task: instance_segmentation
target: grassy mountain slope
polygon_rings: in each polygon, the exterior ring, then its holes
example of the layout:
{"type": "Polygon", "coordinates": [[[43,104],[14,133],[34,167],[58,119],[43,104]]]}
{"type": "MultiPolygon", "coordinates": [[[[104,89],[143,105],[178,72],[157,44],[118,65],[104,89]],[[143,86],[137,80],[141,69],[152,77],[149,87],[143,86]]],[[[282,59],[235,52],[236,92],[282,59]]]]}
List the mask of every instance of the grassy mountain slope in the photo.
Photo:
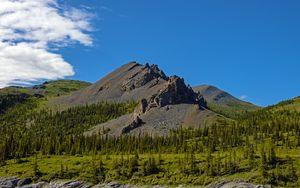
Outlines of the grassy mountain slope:
{"type": "Polygon", "coordinates": [[[76,91],[86,87],[90,85],[90,83],[85,82],[81,81],[71,80],[60,80],[56,81],[53,81],[45,82],[42,84],[29,87],[20,87],[14,86],[1,89],[0,90],[0,113],[3,113],[8,109],[16,105],[24,102],[28,100],[29,99],[34,99],[35,103],[38,102],[44,105],[48,103],[48,100],[62,95],[67,95],[74,91],[76,91]]]}
{"type": "Polygon", "coordinates": [[[216,87],[209,85],[202,85],[193,87],[194,92],[199,92],[204,98],[207,102],[209,108],[214,111],[221,114],[231,118],[236,118],[236,117],[245,113],[248,111],[252,111],[261,108],[257,106],[248,102],[243,101],[220,89],[216,87]]]}
{"type": "Polygon", "coordinates": [[[23,87],[13,86],[1,89],[0,90],[0,95],[13,94],[27,94],[32,95],[37,94],[45,96],[54,96],[65,95],[69,94],[74,91],[76,91],[83,88],[88,86],[92,84],[83,81],[71,80],[58,80],[56,81],[48,81],[43,83],[43,84],[27,87],[23,87]]]}
{"type": "Polygon", "coordinates": [[[300,111],[300,95],[299,97],[295,97],[295,98],[283,101],[275,105],[270,106],[265,109],[278,110],[287,110],[296,111],[300,111]]]}

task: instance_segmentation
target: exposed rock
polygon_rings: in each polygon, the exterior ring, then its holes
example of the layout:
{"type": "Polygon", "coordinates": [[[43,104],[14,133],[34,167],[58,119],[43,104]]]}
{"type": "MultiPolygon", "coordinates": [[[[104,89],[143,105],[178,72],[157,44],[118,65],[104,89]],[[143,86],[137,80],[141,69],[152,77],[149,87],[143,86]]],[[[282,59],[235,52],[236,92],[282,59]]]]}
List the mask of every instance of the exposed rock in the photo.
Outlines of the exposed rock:
{"type": "Polygon", "coordinates": [[[62,97],[52,102],[67,105],[84,105],[88,103],[95,103],[101,101],[121,102],[134,100],[137,101],[144,99],[149,100],[152,96],[156,96],[161,99],[161,105],[168,104],[176,104],[183,103],[187,101],[190,102],[194,100],[196,95],[191,88],[186,86],[183,79],[176,76],[171,77],[167,77],[163,71],[159,69],[157,65],[142,65],[135,62],[131,62],[122,66],[94,84],[80,91],[74,93],[70,96],[62,97]],[[178,97],[173,96],[178,94],[178,97]]]}
{"type": "Polygon", "coordinates": [[[132,119],[136,119],[136,117],[138,117],[145,113],[147,109],[148,105],[148,101],[145,99],[141,99],[141,100],[136,108],[135,107],[134,114],[134,118],[132,119]]]}
{"type": "Polygon", "coordinates": [[[24,178],[26,179],[22,179],[18,181],[17,186],[22,186],[27,185],[33,182],[32,181],[30,178],[24,178]]]}
{"type": "MultiPolygon", "coordinates": [[[[158,185],[152,186],[138,186],[126,184],[122,184],[117,182],[113,182],[102,184],[95,185],[93,186],[76,180],[66,181],[56,181],[48,183],[46,182],[40,182],[35,184],[27,185],[23,185],[30,181],[30,179],[26,179],[22,180],[17,178],[3,178],[1,179],[0,180],[0,188],[136,188],[140,187],[149,188],[166,188],[169,186],[162,186],[158,185]]],[[[255,185],[249,182],[242,180],[229,181],[225,180],[222,180],[207,186],[206,188],[271,188],[271,186],[269,185],[255,185]]],[[[183,188],[193,187],[195,188],[199,186],[189,186],[179,185],[181,186],[177,186],[177,188],[183,188]]]]}
{"type": "Polygon", "coordinates": [[[133,74],[124,81],[122,85],[122,89],[125,91],[130,91],[143,86],[150,82],[150,81],[155,80],[156,84],[159,79],[168,80],[168,78],[164,73],[164,72],[159,69],[157,65],[153,65],[149,66],[149,64],[146,64],[140,71],[133,74]]]}
{"type": "Polygon", "coordinates": [[[46,188],[89,188],[93,186],[91,186],[86,184],[80,181],[68,181],[66,182],[52,182],[47,185],[46,188]]]}
{"type": "Polygon", "coordinates": [[[145,98],[141,99],[133,114],[133,122],[126,126],[122,130],[122,134],[127,134],[143,125],[144,123],[141,117],[150,110],[154,108],[159,108],[166,107],[166,111],[170,110],[171,105],[182,104],[187,104],[198,105],[199,108],[207,106],[203,98],[203,97],[193,91],[191,87],[186,86],[183,79],[176,76],[171,76],[168,80],[161,88],[157,93],[146,99],[145,98]]]}
{"type": "Polygon", "coordinates": [[[173,76],[171,77],[170,77],[166,85],[154,95],[151,97],[149,101],[148,100],[149,105],[148,110],[149,108],[158,107],[163,107],[167,105],[182,104],[182,103],[189,104],[198,104],[202,106],[206,105],[204,101],[201,96],[194,92],[191,87],[186,86],[183,79],[178,77],[179,76],[173,76]]]}
{"type": "Polygon", "coordinates": [[[0,179],[0,188],[13,188],[17,186],[19,179],[17,178],[11,177],[13,178],[4,178],[0,179]]]}
{"type": "Polygon", "coordinates": [[[230,180],[222,180],[220,181],[219,181],[208,186],[206,187],[209,188],[271,188],[271,186],[267,185],[255,185],[249,182],[242,180],[228,181],[230,180]]]}
{"type": "Polygon", "coordinates": [[[142,118],[141,120],[139,116],[137,116],[133,121],[132,123],[122,129],[122,134],[126,134],[135,129],[141,126],[143,123],[142,118]]]}
{"type": "Polygon", "coordinates": [[[39,182],[39,183],[28,185],[26,185],[18,187],[16,188],[50,188],[48,183],[46,182],[39,182]]]}
{"type": "Polygon", "coordinates": [[[112,183],[104,184],[100,184],[93,187],[94,188],[137,188],[136,186],[132,185],[122,184],[115,182],[110,182],[112,183]]]}
{"type": "Polygon", "coordinates": [[[0,188],[136,188],[136,186],[124,184],[116,183],[118,182],[113,182],[106,184],[100,184],[93,186],[76,180],[70,181],[56,181],[48,183],[46,182],[41,182],[33,184],[28,185],[24,185],[31,181],[31,179],[23,179],[23,180],[16,178],[3,178],[1,179],[0,180],[0,188]]]}

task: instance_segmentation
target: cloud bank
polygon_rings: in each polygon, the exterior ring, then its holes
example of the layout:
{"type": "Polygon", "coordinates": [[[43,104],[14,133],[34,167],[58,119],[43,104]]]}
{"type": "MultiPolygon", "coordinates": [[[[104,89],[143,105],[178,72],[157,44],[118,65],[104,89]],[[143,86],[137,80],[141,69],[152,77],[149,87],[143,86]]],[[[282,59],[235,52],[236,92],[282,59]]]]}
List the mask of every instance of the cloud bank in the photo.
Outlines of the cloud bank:
{"type": "Polygon", "coordinates": [[[56,79],[75,74],[72,67],[68,62],[66,62],[60,54],[55,53],[55,49],[67,46],[71,44],[78,43],[88,46],[92,46],[92,38],[86,33],[92,30],[89,22],[90,16],[86,11],[77,9],[72,7],[63,7],[59,5],[57,0],[1,0],[0,9],[0,88],[16,84],[29,84],[36,81],[44,79],[56,79]]]}

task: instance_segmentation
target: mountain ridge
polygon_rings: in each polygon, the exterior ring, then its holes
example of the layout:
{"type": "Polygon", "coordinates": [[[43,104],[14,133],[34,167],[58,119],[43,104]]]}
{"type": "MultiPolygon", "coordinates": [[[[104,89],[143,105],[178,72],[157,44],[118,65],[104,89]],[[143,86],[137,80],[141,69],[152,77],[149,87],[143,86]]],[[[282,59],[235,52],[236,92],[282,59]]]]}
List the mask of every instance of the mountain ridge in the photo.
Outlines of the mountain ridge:
{"type": "Polygon", "coordinates": [[[195,92],[199,92],[204,98],[207,102],[209,108],[218,113],[222,114],[231,118],[235,118],[249,111],[252,111],[260,109],[260,107],[253,104],[249,102],[244,101],[237,98],[227,92],[220,89],[214,86],[205,84],[205,85],[194,86],[193,89],[195,92]]]}

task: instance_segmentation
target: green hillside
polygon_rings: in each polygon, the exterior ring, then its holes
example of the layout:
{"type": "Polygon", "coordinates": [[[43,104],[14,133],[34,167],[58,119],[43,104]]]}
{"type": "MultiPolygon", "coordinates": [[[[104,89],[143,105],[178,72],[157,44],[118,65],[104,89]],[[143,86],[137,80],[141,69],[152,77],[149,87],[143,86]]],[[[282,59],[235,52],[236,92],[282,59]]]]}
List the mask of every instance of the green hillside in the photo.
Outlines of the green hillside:
{"type": "Polygon", "coordinates": [[[81,81],[71,80],[59,80],[57,81],[53,81],[45,82],[42,84],[29,87],[20,87],[14,86],[1,89],[0,90],[0,114],[5,112],[9,108],[26,101],[29,99],[37,101],[42,105],[42,104],[46,104],[49,99],[53,98],[58,96],[67,95],[73,92],[81,89],[86,87],[90,85],[90,83],[85,82],[81,81]]]}
{"type": "Polygon", "coordinates": [[[45,96],[54,96],[65,95],[69,94],[74,91],[76,91],[83,88],[88,86],[91,85],[90,83],[81,81],[73,80],[59,80],[55,81],[48,81],[43,83],[43,84],[27,87],[23,87],[13,86],[1,89],[0,90],[0,95],[13,94],[27,94],[32,95],[37,94],[45,96]]]}
{"type": "Polygon", "coordinates": [[[300,111],[300,96],[298,97],[296,97],[292,99],[283,101],[275,105],[274,105],[267,107],[267,109],[276,110],[287,110],[296,111],[300,111]]]}

